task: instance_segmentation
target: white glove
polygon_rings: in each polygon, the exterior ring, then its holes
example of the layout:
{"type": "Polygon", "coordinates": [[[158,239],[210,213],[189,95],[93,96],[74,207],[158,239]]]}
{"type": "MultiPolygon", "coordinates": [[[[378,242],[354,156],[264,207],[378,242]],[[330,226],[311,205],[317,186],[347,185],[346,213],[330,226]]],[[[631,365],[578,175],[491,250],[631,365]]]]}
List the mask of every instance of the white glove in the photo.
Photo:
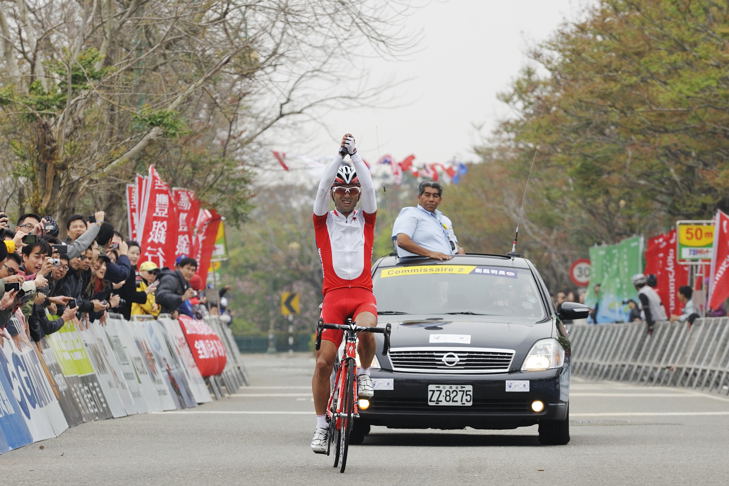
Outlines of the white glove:
{"type": "Polygon", "coordinates": [[[345,149],[347,153],[351,156],[357,152],[357,150],[354,137],[350,134],[345,134],[342,140],[342,149],[345,149]]]}

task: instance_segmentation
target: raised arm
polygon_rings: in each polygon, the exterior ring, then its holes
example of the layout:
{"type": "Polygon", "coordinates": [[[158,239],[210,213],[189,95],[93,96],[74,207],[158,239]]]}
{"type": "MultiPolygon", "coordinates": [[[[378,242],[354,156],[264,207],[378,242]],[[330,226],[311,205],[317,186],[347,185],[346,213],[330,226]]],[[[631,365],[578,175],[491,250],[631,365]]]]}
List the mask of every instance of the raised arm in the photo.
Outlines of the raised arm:
{"type": "Polygon", "coordinates": [[[330,189],[335,179],[338,169],[342,162],[342,156],[338,154],[336,157],[325,170],[320,181],[317,191],[313,207],[313,213],[318,216],[321,216],[327,213],[329,205],[330,189]]]}
{"type": "Polygon", "coordinates": [[[358,152],[356,152],[350,156],[361,186],[360,206],[365,213],[371,214],[377,212],[377,207],[375,190],[370,170],[366,165],[358,152]]]}

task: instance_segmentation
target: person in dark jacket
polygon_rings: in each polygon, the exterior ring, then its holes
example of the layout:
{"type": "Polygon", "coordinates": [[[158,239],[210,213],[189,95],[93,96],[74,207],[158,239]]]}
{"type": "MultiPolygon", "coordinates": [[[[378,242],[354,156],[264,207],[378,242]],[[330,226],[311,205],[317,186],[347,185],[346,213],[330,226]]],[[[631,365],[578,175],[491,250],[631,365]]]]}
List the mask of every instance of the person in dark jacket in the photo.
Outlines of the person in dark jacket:
{"type": "Polygon", "coordinates": [[[161,307],[163,313],[168,313],[174,316],[178,314],[178,309],[183,302],[192,298],[195,294],[194,290],[190,287],[189,281],[197,271],[197,263],[194,258],[184,257],[177,264],[174,271],[167,269],[163,269],[159,278],[160,282],[155,295],[156,301],[161,307]]]}
{"type": "MultiPolygon", "coordinates": [[[[130,267],[128,274],[123,284],[116,292],[120,298],[120,304],[115,310],[122,314],[126,320],[130,320],[132,303],[144,304],[147,300],[147,293],[143,291],[137,291],[137,270],[136,266],[139,256],[139,244],[133,241],[125,243],[120,233],[115,232],[112,241],[112,248],[116,248],[118,251],[125,247],[130,267]],[[137,250],[132,262],[131,250],[134,246],[137,250]]],[[[116,262],[120,263],[122,254],[120,254],[116,262]]]]}

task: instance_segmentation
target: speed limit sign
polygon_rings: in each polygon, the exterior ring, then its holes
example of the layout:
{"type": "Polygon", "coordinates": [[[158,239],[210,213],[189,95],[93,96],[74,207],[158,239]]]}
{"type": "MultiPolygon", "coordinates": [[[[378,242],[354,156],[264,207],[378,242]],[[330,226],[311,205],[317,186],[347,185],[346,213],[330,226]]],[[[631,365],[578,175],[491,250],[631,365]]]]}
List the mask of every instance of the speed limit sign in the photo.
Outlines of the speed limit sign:
{"type": "Polygon", "coordinates": [[[589,259],[578,259],[571,264],[569,275],[572,282],[579,287],[584,287],[588,285],[590,280],[590,276],[591,264],[589,259]]]}

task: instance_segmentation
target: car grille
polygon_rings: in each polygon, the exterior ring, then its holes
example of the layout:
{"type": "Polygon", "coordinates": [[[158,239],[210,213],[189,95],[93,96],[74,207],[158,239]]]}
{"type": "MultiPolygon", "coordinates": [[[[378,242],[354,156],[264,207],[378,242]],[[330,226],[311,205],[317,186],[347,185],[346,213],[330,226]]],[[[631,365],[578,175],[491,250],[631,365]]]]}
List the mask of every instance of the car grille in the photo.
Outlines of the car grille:
{"type": "Polygon", "coordinates": [[[372,411],[383,412],[383,411],[402,412],[418,412],[429,411],[437,413],[442,413],[448,411],[457,411],[462,414],[482,413],[507,414],[533,413],[530,409],[530,401],[522,399],[483,399],[475,398],[472,406],[468,407],[455,406],[451,407],[447,406],[441,406],[437,407],[429,406],[424,399],[393,398],[377,394],[371,406],[372,411]]]}
{"type": "Polygon", "coordinates": [[[515,353],[514,350],[483,348],[443,348],[430,347],[426,348],[391,348],[389,354],[393,367],[393,371],[429,373],[493,373],[508,372],[515,353]]]}

